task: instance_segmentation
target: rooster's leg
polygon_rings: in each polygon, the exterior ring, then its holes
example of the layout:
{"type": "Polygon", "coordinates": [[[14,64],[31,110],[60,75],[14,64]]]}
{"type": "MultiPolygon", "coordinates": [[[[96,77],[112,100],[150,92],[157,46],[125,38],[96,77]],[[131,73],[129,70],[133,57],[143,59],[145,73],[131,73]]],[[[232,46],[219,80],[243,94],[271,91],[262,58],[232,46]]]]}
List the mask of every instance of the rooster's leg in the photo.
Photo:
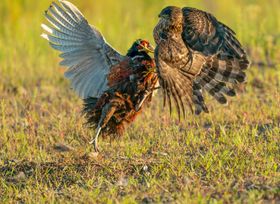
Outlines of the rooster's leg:
{"type": "Polygon", "coordinates": [[[99,152],[98,143],[98,138],[101,132],[102,128],[104,128],[107,124],[115,112],[116,110],[116,106],[112,105],[114,104],[108,103],[110,104],[106,104],[102,110],[101,118],[100,119],[97,127],[95,136],[90,143],[91,144],[93,144],[95,152],[99,152]]]}
{"type": "Polygon", "coordinates": [[[151,93],[149,91],[145,91],[145,92],[142,97],[140,101],[139,100],[138,104],[136,104],[135,110],[138,112],[141,108],[147,97],[150,96],[151,93]]]}
{"type": "Polygon", "coordinates": [[[96,130],[96,133],[94,138],[91,142],[90,140],[90,144],[93,144],[95,152],[99,152],[98,146],[97,141],[98,143],[98,137],[100,133],[102,128],[99,126],[98,126],[96,130]]]}

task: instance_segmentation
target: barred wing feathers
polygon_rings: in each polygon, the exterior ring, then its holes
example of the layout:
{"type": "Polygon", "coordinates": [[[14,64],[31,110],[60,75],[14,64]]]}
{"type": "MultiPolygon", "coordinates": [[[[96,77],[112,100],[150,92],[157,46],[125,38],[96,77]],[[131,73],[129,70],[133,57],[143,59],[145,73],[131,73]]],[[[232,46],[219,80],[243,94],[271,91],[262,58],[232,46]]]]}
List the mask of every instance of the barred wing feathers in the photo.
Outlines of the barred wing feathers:
{"type": "Polygon", "coordinates": [[[235,96],[236,94],[231,84],[236,84],[244,82],[246,79],[245,69],[247,69],[249,65],[249,61],[245,52],[240,43],[235,36],[235,32],[227,26],[219,21],[212,15],[206,12],[197,9],[185,7],[183,10],[184,21],[182,37],[187,47],[188,47],[194,52],[199,52],[203,54],[207,60],[207,62],[203,67],[200,73],[193,82],[193,101],[196,108],[197,115],[203,111],[208,112],[208,110],[204,102],[202,91],[203,88],[220,103],[223,104],[227,103],[226,96],[235,96]]]}
{"type": "MultiPolygon", "coordinates": [[[[192,65],[190,62],[184,63],[185,59],[179,59],[178,62],[182,61],[180,68],[175,66],[170,60],[168,54],[169,50],[165,48],[169,46],[164,43],[165,42],[160,42],[157,46],[155,53],[155,59],[158,72],[160,85],[163,89],[164,101],[164,107],[167,103],[171,112],[172,102],[175,106],[179,117],[179,119],[181,115],[185,116],[187,105],[193,112],[193,103],[195,99],[199,105],[203,106],[201,99],[203,100],[203,96],[197,95],[196,100],[193,96],[193,94],[196,93],[193,89],[193,81],[200,72],[202,68],[207,62],[204,56],[199,53],[193,53],[193,60],[192,65]]],[[[207,108],[205,105],[205,112],[207,108]]]]}
{"type": "Polygon", "coordinates": [[[203,111],[207,112],[207,108],[204,103],[203,95],[201,94],[202,88],[206,91],[217,100],[220,104],[226,104],[227,100],[226,96],[234,97],[236,93],[233,87],[237,84],[242,83],[246,81],[246,75],[244,71],[249,65],[249,61],[247,59],[245,55],[240,59],[235,58],[231,56],[224,55],[223,58],[220,54],[216,55],[210,56],[206,58],[207,63],[204,64],[202,68],[200,73],[196,76],[193,82],[194,96],[192,97],[197,98],[199,94],[201,100],[195,100],[193,101],[196,107],[196,114],[200,114],[203,111]]]}
{"type": "Polygon", "coordinates": [[[54,2],[51,5],[45,13],[45,16],[51,25],[51,27],[42,23],[42,27],[46,33],[42,33],[42,37],[48,40],[51,47],[61,52],[60,56],[63,60],[60,65],[68,67],[68,69],[65,73],[65,77],[71,81],[71,86],[83,100],[90,97],[100,97],[104,91],[108,90],[107,79],[107,75],[110,71],[111,67],[125,58],[115,50],[106,42],[104,38],[98,30],[92,26],[90,26],[83,15],[74,5],[67,1],[59,0],[60,5],[54,2]]]}
{"type": "Polygon", "coordinates": [[[184,30],[182,36],[187,46],[196,51],[202,52],[206,56],[217,54],[219,52],[225,54],[230,55],[239,59],[243,57],[245,53],[239,41],[236,39],[234,31],[224,24],[218,21],[214,16],[209,13],[193,8],[186,7],[182,9],[184,18],[184,30]]]}

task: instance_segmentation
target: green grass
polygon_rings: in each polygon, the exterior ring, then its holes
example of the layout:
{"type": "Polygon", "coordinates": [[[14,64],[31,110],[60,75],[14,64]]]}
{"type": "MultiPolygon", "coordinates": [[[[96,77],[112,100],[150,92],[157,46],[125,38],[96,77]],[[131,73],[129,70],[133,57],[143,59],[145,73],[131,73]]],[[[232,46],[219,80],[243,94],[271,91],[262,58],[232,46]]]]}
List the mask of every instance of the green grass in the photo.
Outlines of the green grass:
{"type": "Polygon", "coordinates": [[[99,28],[111,44],[123,53],[136,38],[145,38],[153,42],[152,30],[157,21],[157,14],[165,5],[192,6],[211,11],[222,21],[232,27],[237,33],[238,37],[247,48],[254,64],[264,64],[260,66],[252,66],[248,71],[248,82],[245,87],[240,87],[239,94],[236,98],[231,99],[228,106],[221,106],[208,97],[207,101],[212,112],[198,117],[189,114],[186,120],[179,122],[174,112],[171,118],[163,108],[159,93],[153,103],[127,131],[123,138],[113,141],[106,139],[101,142],[102,154],[94,155],[92,147],[88,144],[93,132],[83,127],[84,120],[80,113],[83,104],[68,87],[69,83],[63,77],[63,69],[58,66],[58,53],[52,50],[41,37],[40,23],[44,22],[43,12],[52,1],[19,0],[15,1],[2,0],[0,5],[0,203],[101,203],[152,203],[156,202],[199,203],[249,203],[280,202],[280,68],[278,64],[280,57],[280,43],[278,39],[280,31],[280,2],[276,0],[227,0],[220,1],[206,0],[202,1],[192,0],[187,1],[177,0],[164,1],[141,0],[133,1],[125,0],[117,1],[113,0],[73,1],[83,12],[90,22],[99,28]],[[62,152],[62,144],[69,148],[62,152]]]}

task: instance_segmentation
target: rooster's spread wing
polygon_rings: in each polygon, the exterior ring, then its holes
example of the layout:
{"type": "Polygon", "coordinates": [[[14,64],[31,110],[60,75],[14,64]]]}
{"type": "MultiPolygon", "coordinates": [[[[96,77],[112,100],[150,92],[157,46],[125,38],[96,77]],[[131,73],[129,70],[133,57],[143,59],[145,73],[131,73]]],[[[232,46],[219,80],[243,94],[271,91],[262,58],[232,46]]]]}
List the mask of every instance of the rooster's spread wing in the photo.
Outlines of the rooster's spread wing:
{"type": "Polygon", "coordinates": [[[42,34],[42,37],[48,40],[51,47],[61,52],[60,57],[64,59],[60,64],[69,68],[64,75],[71,81],[72,87],[83,100],[89,97],[100,97],[104,91],[108,90],[107,79],[107,75],[110,71],[111,67],[125,58],[111,47],[97,29],[89,25],[83,15],[74,5],[67,1],[60,0],[60,6],[54,2],[45,13],[45,16],[52,26],[48,26],[42,23],[42,27],[47,33],[42,34]]]}

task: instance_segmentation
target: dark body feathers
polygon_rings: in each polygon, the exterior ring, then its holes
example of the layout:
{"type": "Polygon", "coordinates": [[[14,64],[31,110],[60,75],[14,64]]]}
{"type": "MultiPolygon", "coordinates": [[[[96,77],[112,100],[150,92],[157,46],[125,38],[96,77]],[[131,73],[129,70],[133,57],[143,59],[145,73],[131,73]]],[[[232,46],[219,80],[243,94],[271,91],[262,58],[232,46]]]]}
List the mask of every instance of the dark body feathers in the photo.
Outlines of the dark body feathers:
{"type": "Polygon", "coordinates": [[[154,61],[147,55],[143,53],[132,53],[132,56],[126,58],[127,59],[112,67],[111,71],[108,75],[108,82],[111,88],[105,92],[100,98],[89,98],[84,100],[84,112],[88,122],[91,127],[96,128],[101,118],[105,118],[102,122],[101,128],[103,128],[102,132],[103,136],[110,135],[118,136],[122,135],[127,125],[134,121],[136,117],[141,111],[142,107],[137,111],[137,105],[143,100],[143,107],[151,101],[153,92],[157,83],[157,77],[155,72],[151,71],[155,66],[154,61]]]}

